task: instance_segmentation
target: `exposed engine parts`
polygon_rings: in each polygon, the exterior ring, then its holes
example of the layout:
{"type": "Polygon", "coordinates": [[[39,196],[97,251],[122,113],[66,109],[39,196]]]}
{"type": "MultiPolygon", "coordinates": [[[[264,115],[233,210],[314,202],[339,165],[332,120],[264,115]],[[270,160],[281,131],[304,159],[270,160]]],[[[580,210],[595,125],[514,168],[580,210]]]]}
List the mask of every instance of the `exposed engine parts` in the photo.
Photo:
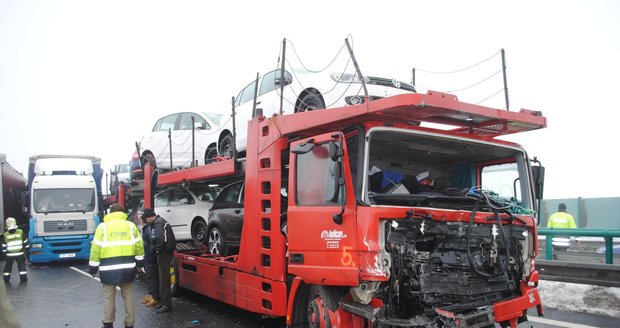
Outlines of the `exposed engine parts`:
{"type": "Polygon", "coordinates": [[[428,315],[437,314],[437,309],[454,313],[489,306],[498,301],[519,294],[519,280],[524,268],[522,256],[524,251],[523,246],[527,235],[525,228],[513,225],[501,226],[493,222],[486,224],[470,224],[463,222],[440,222],[429,219],[403,219],[393,221],[386,225],[386,250],[391,256],[390,280],[381,290],[386,306],[386,317],[405,319],[428,315]]]}

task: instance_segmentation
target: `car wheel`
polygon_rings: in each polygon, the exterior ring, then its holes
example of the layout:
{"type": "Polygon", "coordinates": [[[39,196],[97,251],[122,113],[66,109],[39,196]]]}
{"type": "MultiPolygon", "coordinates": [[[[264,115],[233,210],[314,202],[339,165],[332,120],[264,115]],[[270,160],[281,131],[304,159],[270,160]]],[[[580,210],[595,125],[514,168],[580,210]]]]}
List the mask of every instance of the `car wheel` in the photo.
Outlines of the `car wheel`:
{"type": "Polygon", "coordinates": [[[208,243],[207,241],[208,250],[210,254],[226,256],[228,255],[228,248],[225,237],[221,231],[218,227],[212,227],[208,233],[208,243]]]}
{"type": "Polygon", "coordinates": [[[217,151],[216,147],[212,147],[208,148],[205,154],[205,161],[204,159],[205,164],[208,164],[214,162],[218,154],[217,155],[217,151]]]}
{"type": "Polygon", "coordinates": [[[156,168],[156,160],[153,154],[152,153],[148,153],[144,155],[142,159],[142,166],[145,167],[143,166],[147,163],[151,163],[155,165],[156,168]]]}
{"type": "Polygon", "coordinates": [[[319,94],[309,93],[303,97],[299,103],[299,105],[295,108],[295,112],[302,112],[315,110],[324,109],[325,105],[322,98],[319,94]]]}
{"type": "Polygon", "coordinates": [[[196,245],[200,245],[206,243],[207,241],[207,226],[204,220],[200,219],[197,219],[192,225],[191,232],[191,236],[193,240],[196,245]]]}
{"type": "Polygon", "coordinates": [[[233,147],[234,147],[232,135],[230,134],[226,134],[222,139],[219,145],[219,154],[224,157],[228,158],[232,158],[233,156],[233,147]]]}

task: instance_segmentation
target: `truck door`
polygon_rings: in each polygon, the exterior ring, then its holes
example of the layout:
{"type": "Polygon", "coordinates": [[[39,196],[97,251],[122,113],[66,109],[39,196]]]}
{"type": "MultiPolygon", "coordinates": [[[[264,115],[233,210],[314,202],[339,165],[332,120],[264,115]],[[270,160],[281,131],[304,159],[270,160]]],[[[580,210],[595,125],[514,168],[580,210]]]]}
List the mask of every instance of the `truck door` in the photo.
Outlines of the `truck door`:
{"type": "Polygon", "coordinates": [[[289,198],[287,214],[289,258],[289,272],[303,278],[306,283],[344,285],[356,285],[358,281],[357,262],[355,203],[346,145],[342,133],[337,132],[322,135],[292,143],[291,148],[289,171],[289,198]]]}

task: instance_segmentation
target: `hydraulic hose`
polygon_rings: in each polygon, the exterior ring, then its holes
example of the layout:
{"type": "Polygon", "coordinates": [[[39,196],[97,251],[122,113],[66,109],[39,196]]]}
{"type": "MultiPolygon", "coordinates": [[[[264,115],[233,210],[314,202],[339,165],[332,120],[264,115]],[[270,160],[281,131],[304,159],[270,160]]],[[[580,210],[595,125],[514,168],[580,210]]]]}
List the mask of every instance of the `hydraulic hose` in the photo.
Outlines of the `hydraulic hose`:
{"type": "MultiPolygon", "coordinates": [[[[489,273],[483,272],[478,269],[475,264],[471,253],[470,240],[470,232],[474,222],[476,212],[483,197],[478,196],[474,205],[471,213],[466,235],[467,253],[469,262],[472,269],[478,274],[485,277],[492,277],[501,275],[505,273],[508,266],[507,262],[503,265],[501,270],[496,273],[489,273]]],[[[505,260],[508,261],[510,252],[507,243],[501,223],[501,220],[496,210],[494,210],[495,216],[499,223],[499,227],[502,232],[502,238],[504,241],[507,251],[508,258],[505,260]]]]}

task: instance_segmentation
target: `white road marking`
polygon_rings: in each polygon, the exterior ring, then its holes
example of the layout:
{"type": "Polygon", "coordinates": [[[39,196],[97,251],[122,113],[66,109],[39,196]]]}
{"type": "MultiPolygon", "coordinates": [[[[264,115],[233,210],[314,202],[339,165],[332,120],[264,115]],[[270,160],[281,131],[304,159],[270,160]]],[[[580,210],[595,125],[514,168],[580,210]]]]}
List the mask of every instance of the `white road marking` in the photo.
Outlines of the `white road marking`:
{"type": "MultiPolygon", "coordinates": [[[[91,278],[100,282],[100,278],[95,276],[90,275],[89,273],[75,267],[70,267],[70,269],[71,269],[90,278],[91,278]]],[[[120,287],[118,286],[115,288],[120,291],[120,287]]]]}
{"type": "Polygon", "coordinates": [[[582,325],[584,324],[578,324],[567,322],[548,319],[540,317],[528,316],[528,320],[534,322],[545,324],[553,325],[561,327],[572,328],[597,328],[593,326],[582,325]]]}

